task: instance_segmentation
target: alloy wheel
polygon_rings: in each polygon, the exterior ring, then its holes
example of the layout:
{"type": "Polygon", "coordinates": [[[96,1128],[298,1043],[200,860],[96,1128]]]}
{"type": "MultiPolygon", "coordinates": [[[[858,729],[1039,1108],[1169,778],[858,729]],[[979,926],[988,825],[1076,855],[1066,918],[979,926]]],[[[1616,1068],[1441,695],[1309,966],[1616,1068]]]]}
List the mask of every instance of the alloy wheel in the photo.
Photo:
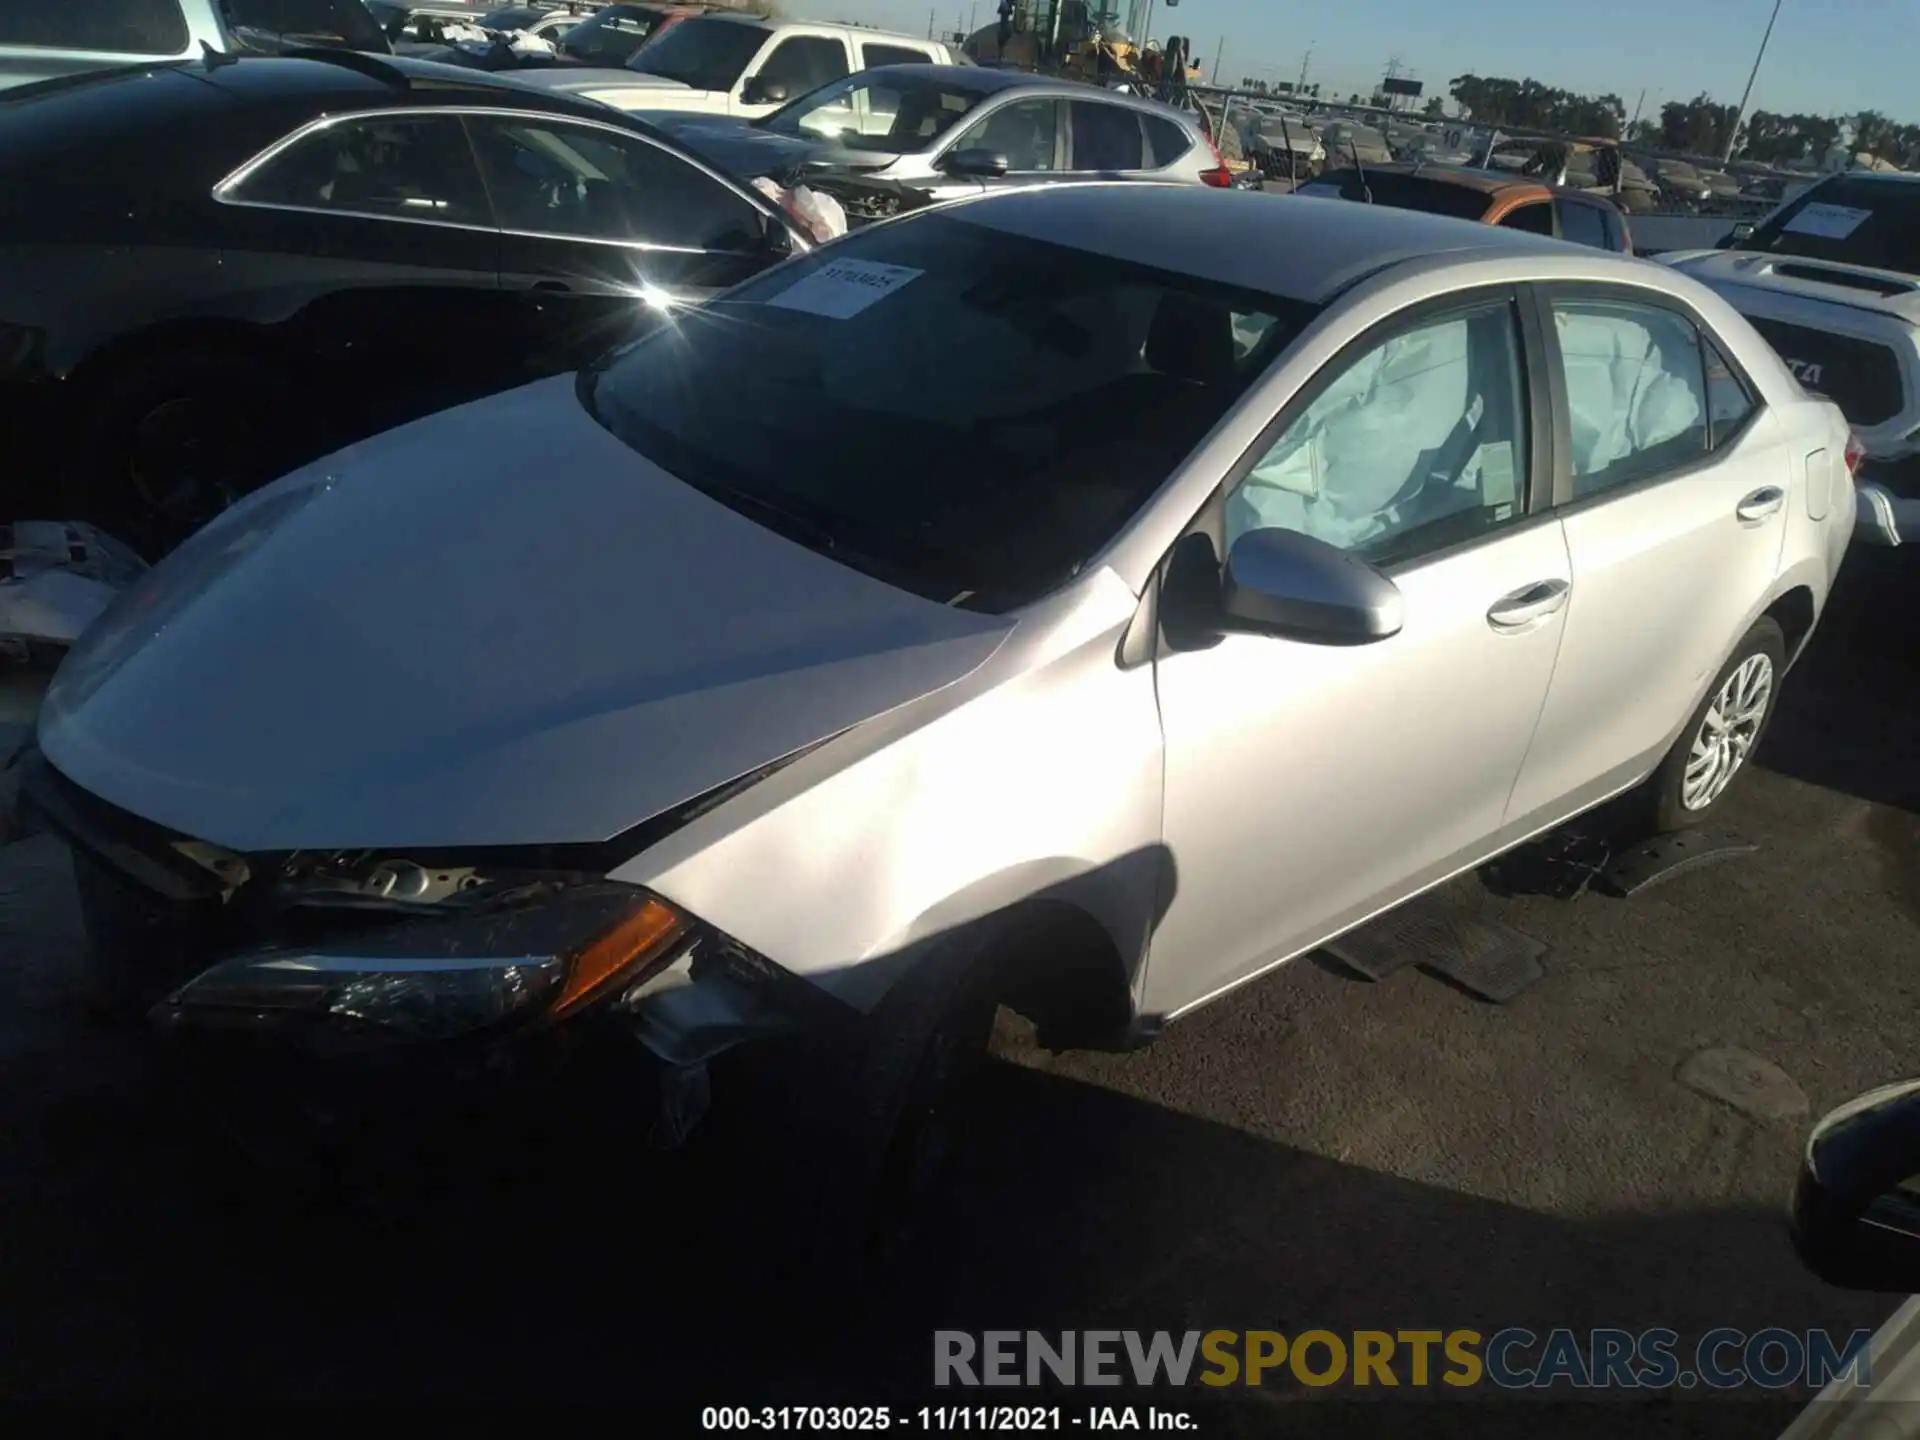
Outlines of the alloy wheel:
{"type": "Polygon", "coordinates": [[[1688,811],[1703,811],[1718,799],[1750,755],[1767,715],[1774,684],[1774,665],[1769,655],[1759,652],[1748,657],[1731,673],[1713,699],[1692,742],[1682,782],[1682,804],[1688,811]]]}

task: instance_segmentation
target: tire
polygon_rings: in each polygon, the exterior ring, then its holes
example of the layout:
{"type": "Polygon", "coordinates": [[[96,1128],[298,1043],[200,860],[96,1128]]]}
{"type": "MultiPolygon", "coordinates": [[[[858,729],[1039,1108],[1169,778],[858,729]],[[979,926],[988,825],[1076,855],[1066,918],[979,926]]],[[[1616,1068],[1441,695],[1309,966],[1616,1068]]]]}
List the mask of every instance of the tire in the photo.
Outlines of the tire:
{"type": "Polygon", "coordinates": [[[1705,697],[1648,783],[1648,799],[1652,823],[1657,833],[1673,833],[1702,823],[1719,809],[1726,793],[1761,744],[1776,707],[1785,659],[1785,637],[1777,621],[1762,616],[1744,636],[1712,682],[1705,697]],[[1729,732],[1715,738],[1708,717],[1720,715],[1722,698],[1732,698],[1738,718],[1729,732]],[[1696,742],[1701,746],[1700,764],[1708,767],[1703,775],[1696,764],[1696,742]],[[1708,759],[1709,752],[1718,753],[1718,760],[1708,759]]]}
{"type": "Polygon", "coordinates": [[[238,348],[196,345],[147,355],[126,362],[82,389],[80,450],[66,497],[75,517],[94,521],[150,559],[156,559],[232,503],[318,451],[319,431],[302,412],[293,375],[270,356],[238,348]]]}
{"type": "Polygon", "coordinates": [[[948,1122],[973,1120],[963,1103],[969,1080],[984,1063],[1014,951],[967,946],[929,957],[895,986],[867,1020],[865,1041],[826,1067],[831,1075],[823,1086],[813,1077],[790,1098],[808,1108],[804,1117],[790,1110],[775,1130],[762,1127],[763,1140],[780,1154],[778,1187],[793,1197],[794,1221],[773,1259],[786,1274],[785,1289],[841,1306],[834,1318],[852,1320],[873,1290],[897,1270],[914,1246],[925,1202],[937,1183],[952,1138],[948,1122]]]}

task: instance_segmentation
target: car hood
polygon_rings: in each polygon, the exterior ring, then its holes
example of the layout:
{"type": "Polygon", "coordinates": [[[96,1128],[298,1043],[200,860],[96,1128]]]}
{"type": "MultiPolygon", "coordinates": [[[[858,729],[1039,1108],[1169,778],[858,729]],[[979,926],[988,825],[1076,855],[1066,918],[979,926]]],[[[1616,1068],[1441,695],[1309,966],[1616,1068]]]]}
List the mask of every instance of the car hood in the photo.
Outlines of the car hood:
{"type": "Polygon", "coordinates": [[[931,602],[855,572],[769,531],[671,477],[598,426],[563,377],[432,416],[300,470],[234,508],[127,590],[83,638],[56,675],[38,723],[41,751],[69,779],[114,805],[185,835],[240,851],[567,844],[607,840],[688,799],[964,677],[997,649],[1012,623],[931,602]]]}
{"type": "Polygon", "coordinates": [[[896,155],[849,149],[825,140],[810,140],[769,132],[743,120],[685,113],[647,117],[718,170],[742,180],[783,175],[801,167],[813,170],[845,172],[871,172],[883,169],[900,158],[896,155]]]}

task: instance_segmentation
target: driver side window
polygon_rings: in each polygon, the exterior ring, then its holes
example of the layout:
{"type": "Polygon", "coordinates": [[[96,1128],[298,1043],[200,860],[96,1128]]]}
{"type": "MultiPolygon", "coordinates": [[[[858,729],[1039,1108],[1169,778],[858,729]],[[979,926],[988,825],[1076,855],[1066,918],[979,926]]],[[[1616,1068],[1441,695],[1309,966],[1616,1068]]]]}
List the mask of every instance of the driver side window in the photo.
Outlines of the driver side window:
{"type": "Polygon", "coordinates": [[[1010,173],[1052,172],[1055,168],[1058,127],[1058,103],[1050,99],[1031,99],[1005,105],[972,125],[955,141],[949,152],[978,148],[1007,156],[1010,173]]]}
{"type": "Polygon", "coordinates": [[[1254,528],[1285,528],[1319,539],[1378,565],[1402,561],[1477,537],[1523,516],[1528,455],[1524,370],[1513,308],[1503,301],[1427,319],[1394,333],[1355,358],[1335,361],[1331,374],[1226,501],[1226,547],[1254,528]]]}
{"type": "Polygon", "coordinates": [[[784,87],[787,98],[796,98],[849,74],[845,45],[837,39],[820,36],[793,36],[780,42],[757,72],[762,91],[775,86],[784,87]]]}

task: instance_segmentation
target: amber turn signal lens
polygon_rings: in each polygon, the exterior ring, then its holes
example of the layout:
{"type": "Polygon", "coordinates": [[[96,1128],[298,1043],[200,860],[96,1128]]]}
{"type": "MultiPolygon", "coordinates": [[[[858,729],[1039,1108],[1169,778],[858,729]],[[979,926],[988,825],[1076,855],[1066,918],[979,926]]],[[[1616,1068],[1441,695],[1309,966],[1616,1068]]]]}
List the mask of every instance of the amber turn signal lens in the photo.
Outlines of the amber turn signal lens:
{"type": "Polygon", "coordinates": [[[688,923],[676,911],[656,900],[649,900],[610,931],[587,946],[574,958],[564,987],[549,1013],[558,1018],[599,997],[636,967],[659,954],[684,934],[688,923]]]}

